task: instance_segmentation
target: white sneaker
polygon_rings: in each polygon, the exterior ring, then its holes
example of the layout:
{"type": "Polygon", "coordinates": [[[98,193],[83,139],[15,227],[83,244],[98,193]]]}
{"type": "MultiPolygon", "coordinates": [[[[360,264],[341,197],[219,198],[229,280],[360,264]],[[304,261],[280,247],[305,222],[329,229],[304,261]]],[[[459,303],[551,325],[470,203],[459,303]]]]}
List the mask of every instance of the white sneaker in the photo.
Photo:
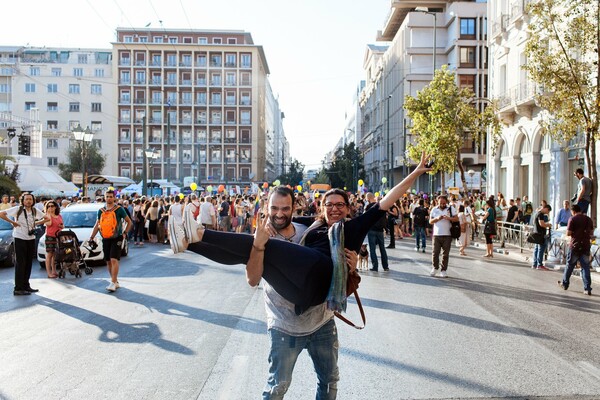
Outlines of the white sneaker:
{"type": "Polygon", "coordinates": [[[441,271],[439,276],[442,278],[447,278],[448,276],[446,272],[447,271],[441,271]]]}
{"type": "Polygon", "coordinates": [[[106,287],[106,290],[110,292],[114,292],[116,291],[118,287],[118,283],[112,282],[106,287]]]}
{"type": "Polygon", "coordinates": [[[432,276],[432,277],[436,275],[437,271],[437,269],[433,268],[432,269],[430,272],[430,276],[432,276]]]}

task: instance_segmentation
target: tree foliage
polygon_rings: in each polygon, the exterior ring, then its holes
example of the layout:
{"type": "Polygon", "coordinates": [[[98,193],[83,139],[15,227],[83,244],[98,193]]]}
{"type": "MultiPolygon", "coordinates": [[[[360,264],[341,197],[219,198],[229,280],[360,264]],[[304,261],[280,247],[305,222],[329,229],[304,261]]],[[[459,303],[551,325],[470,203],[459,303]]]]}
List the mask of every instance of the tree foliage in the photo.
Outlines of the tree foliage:
{"type": "Polygon", "coordinates": [[[298,186],[299,182],[303,181],[304,170],[305,166],[301,162],[294,158],[291,163],[288,167],[285,174],[280,175],[277,179],[280,180],[281,184],[287,185],[288,184],[293,187],[298,186]]]}
{"type": "MultiPolygon", "coordinates": [[[[62,178],[68,181],[72,181],[72,173],[79,173],[83,172],[82,146],[77,145],[70,148],[67,154],[67,163],[59,163],[58,167],[62,178]]],[[[100,149],[95,145],[91,144],[86,146],[86,171],[88,175],[95,174],[101,174],[106,162],[106,156],[100,152],[100,149]]]]}
{"type": "Polygon", "coordinates": [[[456,83],[456,76],[445,66],[436,71],[433,79],[427,87],[417,93],[416,97],[406,96],[404,107],[407,111],[407,115],[412,121],[412,127],[411,131],[415,138],[415,143],[407,146],[409,157],[415,161],[419,160],[422,152],[433,156],[435,160],[432,173],[453,171],[456,165],[459,169],[464,191],[467,192],[467,185],[464,168],[461,161],[461,148],[465,139],[470,137],[479,144],[489,127],[496,136],[500,130],[500,124],[494,112],[495,106],[492,102],[480,112],[477,108],[478,103],[486,99],[477,99],[470,88],[459,88],[456,83]]]}
{"type": "Polygon", "coordinates": [[[542,128],[556,140],[566,144],[578,135],[584,136],[585,144],[585,151],[588,173],[593,182],[592,195],[592,214],[595,223],[597,195],[596,142],[599,136],[600,90],[600,76],[598,68],[600,45],[600,8],[597,0],[541,0],[530,3],[528,11],[530,16],[529,37],[526,47],[528,63],[525,67],[531,79],[539,85],[536,100],[539,106],[548,112],[542,114],[542,128]]]}
{"type": "Polygon", "coordinates": [[[15,163],[15,159],[10,156],[0,156],[0,195],[6,194],[10,196],[11,195],[18,197],[21,191],[17,183],[19,176],[19,165],[15,163]],[[7,165],[7,161],[13,161],[13,167],[9,168],[7,165]]]}
{"type": "Polygon", "coordinates": [[[355,146],[355,143],[351,142],[340,148],[335,152],[331,166],[323,169],[329,178],[329,182],[333,188],[346,188],[349,190],[354,190],[357,186],[358,179],[364,179],[363,158],[362,154],[359,149],[355,146]]]}

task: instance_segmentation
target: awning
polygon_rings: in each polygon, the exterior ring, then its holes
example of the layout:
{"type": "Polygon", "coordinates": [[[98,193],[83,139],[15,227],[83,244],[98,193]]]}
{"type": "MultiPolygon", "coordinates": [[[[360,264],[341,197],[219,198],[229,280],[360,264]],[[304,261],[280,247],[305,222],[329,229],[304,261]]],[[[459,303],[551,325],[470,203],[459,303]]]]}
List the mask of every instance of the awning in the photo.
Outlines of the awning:
{"type": "Polygon", "coordinates": [[[88,184],[97,184],[95,185],[103,184],[107,184],[117,188],[121,187],[125,187],[136,183],[132,179],[125,177],[116,176],[100,175],[89,175],[87,180],[88,184]]]}

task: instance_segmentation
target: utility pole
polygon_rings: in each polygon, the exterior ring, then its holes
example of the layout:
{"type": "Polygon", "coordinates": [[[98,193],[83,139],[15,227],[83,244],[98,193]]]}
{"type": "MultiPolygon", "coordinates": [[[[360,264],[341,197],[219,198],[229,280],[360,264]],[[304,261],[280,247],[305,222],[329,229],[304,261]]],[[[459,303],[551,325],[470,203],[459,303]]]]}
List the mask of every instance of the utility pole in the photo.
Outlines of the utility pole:
{"type": "Polygon", "coordinates": [[[145,114],[142,118],[142,141],[143,145],[142,150],[143,155],[142,178],[142,195],[145,196],[147,195],[147,161],[146,150],[147,146],[146,127],[146,117],[145,114]]]}

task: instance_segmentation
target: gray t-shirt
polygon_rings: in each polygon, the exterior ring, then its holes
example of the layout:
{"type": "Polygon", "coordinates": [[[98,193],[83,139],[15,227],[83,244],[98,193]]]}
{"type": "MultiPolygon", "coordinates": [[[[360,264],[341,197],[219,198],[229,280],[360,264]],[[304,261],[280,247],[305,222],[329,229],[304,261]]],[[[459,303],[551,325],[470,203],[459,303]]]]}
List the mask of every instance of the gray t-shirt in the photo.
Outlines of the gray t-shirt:
{"type": "Polygon", "coordinates": [[[585,186],[585,191],[584,189],[583,194],[581,197],[582,200],[587,200],[585,201],[591,202],[592,184],[592,182],[590,178],[584,176],[579,180],[578,187],[578,193],[580,192],[583,186],[585,186]]]}
{"type": "MultiPolygon", "coordinates": [[[[268,329],[275,329],[291,336],[305,336],[313,333],[334,317],[333,311],[327,309],[325,302],[319,305],[315,306],[309,308],[300,315],[296,315],[295,310],[295,305],[287,300],[277,293],[271,285],[264,281],[264,295],[268,329]]],[[[307,227],[301,224],[292,223],[296,230],[296,234],[289,240],[295,243],[299,243],[303,234],[307,227]]],[[[275,239],[283,240],[282,236],[276,236],[275,239]]]]}

